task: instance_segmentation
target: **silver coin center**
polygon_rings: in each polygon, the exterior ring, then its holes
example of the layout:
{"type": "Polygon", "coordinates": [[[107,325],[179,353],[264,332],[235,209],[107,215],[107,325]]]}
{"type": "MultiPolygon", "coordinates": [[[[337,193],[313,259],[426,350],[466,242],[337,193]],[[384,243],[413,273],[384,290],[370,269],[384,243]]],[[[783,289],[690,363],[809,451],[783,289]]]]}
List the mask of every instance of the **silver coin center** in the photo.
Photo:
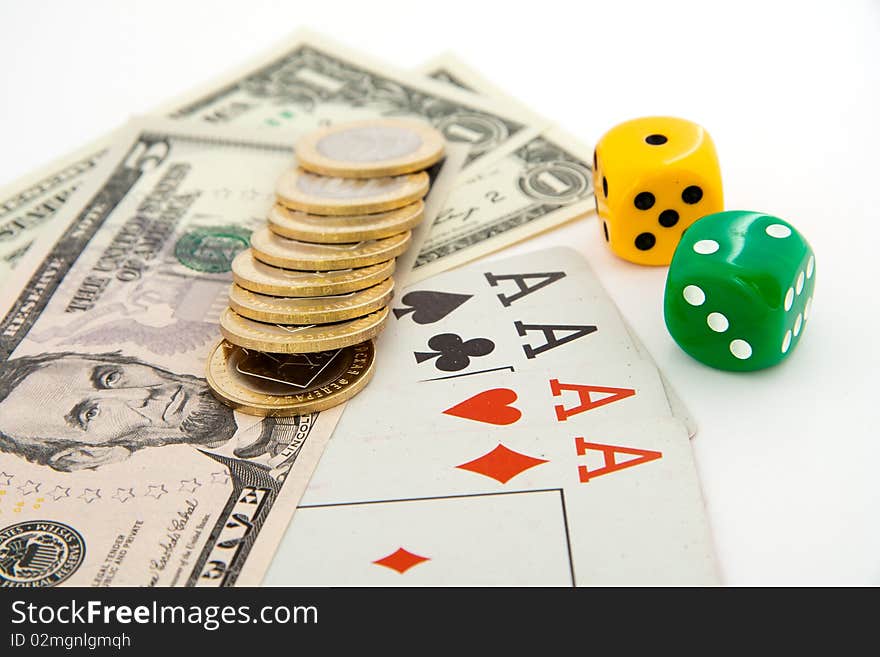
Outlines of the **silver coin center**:
{"type": "Polygon", "coordinates": [[[405,128],[389,126],[363,126],[330,134],[319,140],[316,145],[317,150],[322,156],[339,161],[362,162],[375,162],[399,158],[415,152],[422,146],[422,138],[416,133],[405,128]]]}
{"type": "Polygon", "coordinates": [[[407,181],[407,177],[384,177],[368,179],[350,179],[320,176],[306,173],[298,176],[296,184],[299,190],[313,196],[332,199],[355,199],[372,197],[395,192],[405,187],[407,181]]]}

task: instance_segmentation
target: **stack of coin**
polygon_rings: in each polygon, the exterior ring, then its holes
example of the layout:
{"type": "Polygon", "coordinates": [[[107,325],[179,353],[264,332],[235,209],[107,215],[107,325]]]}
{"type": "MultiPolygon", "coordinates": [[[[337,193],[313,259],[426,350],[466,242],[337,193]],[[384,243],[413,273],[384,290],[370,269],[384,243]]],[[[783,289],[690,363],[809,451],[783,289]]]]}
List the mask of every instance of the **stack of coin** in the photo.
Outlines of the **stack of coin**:
{"type": "Polygon", "coordinates": [[[234,283],[220,323],[223,338],[210,355],[206,378],[218,399],[242,411],[260,415],[287,416],[320,411],[346,401],[365,386],[372,374],[374,355],[373,339],[384,327],[393,293],[395,260],[409,245],[412,229],[422,220],[430,179],[424,170],[442,158],[445,143],[442,134],[424,123],[400,119],[380,119],[331,126],[306,135],[294,146],[299,166],[284,173],[276,185],[276,203],[269,212],[267,225],[252,234],[250,248],[237,255],[232,265],[234,283]]]}

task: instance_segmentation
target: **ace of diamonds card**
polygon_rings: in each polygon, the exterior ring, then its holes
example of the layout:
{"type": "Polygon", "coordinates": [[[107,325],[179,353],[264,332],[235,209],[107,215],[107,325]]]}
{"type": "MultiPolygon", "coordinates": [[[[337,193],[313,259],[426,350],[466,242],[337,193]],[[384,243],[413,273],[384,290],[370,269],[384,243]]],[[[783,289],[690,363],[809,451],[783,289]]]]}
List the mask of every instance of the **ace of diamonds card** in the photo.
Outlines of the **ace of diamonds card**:
{"type": "Polygon", "coordinates": [[[268,577],[268,584],[323,585],[497,585],[700,584],[717,582],[709,529],[681,408],[646,352],[637,343],[585,261],[570,249],[552,249],[440,275],[403,290],[392,304],[393,320],[377,342],[376,375],[368,387],[348,405],[288,531],[268,577]]]}

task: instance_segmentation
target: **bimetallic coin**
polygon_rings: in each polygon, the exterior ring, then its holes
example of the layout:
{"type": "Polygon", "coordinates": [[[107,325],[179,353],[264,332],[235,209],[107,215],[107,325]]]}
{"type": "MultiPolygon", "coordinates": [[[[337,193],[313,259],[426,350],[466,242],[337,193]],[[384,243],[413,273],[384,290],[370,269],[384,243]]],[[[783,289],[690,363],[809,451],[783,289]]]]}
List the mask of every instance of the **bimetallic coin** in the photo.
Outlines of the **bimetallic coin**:
{"type": "Polygon", "coordinates": [[[288,239],[273,232],[266,226],[251,234],[251,250],[257,259],[271,265],[288,269],[312,271],[325,271],[367,266],[391,259],[402,253],[408,246],[411,235],[409,231],[386,238],[341,244],[317,244],[288,239]]]}
{"type": "Polygon", "coordinates": [[[392,259],[371,266],[333,271],[319,272],[298,271],[274,267],[261,262],[254,257],[251,249],[247,249],[236,256],[232,263],[233,280],[241,287],[258,293],[290,297],[332,296],[359,290],[373,286],[390,277],[395,270],[396,260],[392,259]]]}
{"type": "Polygon", "coordinates": [[[269,214],[269,228],[275,233],[288,238],[322,244],[349,243],[387,237],[408,231],[420,223],[424,215],[424,203],[420,200],[405,207],[382,213],[348,216],[321,216],[290,210],[278,204],[273,207],[269,214]]]}
{"type": "Polygon", "coordinates": [[[363,317],[329,324],[301,325],[292,325],[258,322],[244,317],[227,308],[220,316],[220,332],[231,343],[247,348],[269,353],[310,353],[341,348],[371,339],[380,333],[384,326],[388,316],[388,308],[384,307],[380,310],[363,317]]]}
{"type": "Polygon", "coordinates": [[[295,145],[296,158],[302,168],[322,175],[352,178],[366,178],[408,173],[423,170],[435,163],[442,157],[445,145],[443,134],[424,122],[402,119],[374,119],[336,125],[311,132],[301,138],[295,145]]]}
{"type": "Polygon", "coordinates": [[[333,407],[349,399],[366,386],[372,376],[375,353],[372,342],[368,341],[341,349],[308,354],[267,354],[243,348],[222,340],[211,353],[206,370],[207,382],[214,395],[223,403],[243,412],[260,416],[288,417],[316,412],[333,407]]]}
{"type": "Polygon", "coordinates": [[[338,322],[370,314],[388,305],[393,295],[394,281],[390,278],[377,285],[363,290],[341,295],[294,298],[279,297],[255,293],[233,284],[229,296],[229,307],[242,316],[257,321],[284,324],[321,324],[338,322]]]}
{"type": "Polygon", "coordinates": [[[282,174],[276,186],[277,202],[292,209],[322,215],[350,215],[381,212],[405,206],[422,198],[427,194],[430,182],[427,174],[423,172],[398,176],[363,179],[357,179],[321,176],[298,169],[292,169],[282,174]]]}

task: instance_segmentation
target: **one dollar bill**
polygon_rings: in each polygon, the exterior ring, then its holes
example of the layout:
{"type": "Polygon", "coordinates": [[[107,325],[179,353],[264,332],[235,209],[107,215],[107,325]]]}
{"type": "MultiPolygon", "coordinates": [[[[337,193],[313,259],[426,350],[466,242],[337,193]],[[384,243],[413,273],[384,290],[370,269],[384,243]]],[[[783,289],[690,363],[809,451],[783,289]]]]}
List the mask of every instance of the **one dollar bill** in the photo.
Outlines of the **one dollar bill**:
{"type": "MultiPolygon", "coordinates": [[[[290,130],[295,135],[332,123],[387,116],[416,118],[432,123],[453,143],[466,147],[466,168],[474,169],[503,150],[523,144],[542,131],[547,122],[521,108],[507,108],[494,101],[415,74],[402,72],[338,45],[327,38],[307,31],[299,31],[264,55],[206,85],[159,107],[153,114],[176,120],[223,126],[290,130]]],[[[113,140],[110,136],[66,157],[0,191],[0,280],[6,280],[15,264],[62,207],[74,189],[82,185],[113,140]]]]}
{"type": "MultiPolygon", "coordinates": [[[[453,192],[432,226],[417,256],[408,282],[413,283],[458,266],[584,215],[594,209],[591,149],[557,128],[550,128],[520,143],[508,144],[485,159],[476,171],[472,168],[466,172],[465,179],[453,192]]],[[[418,69],[419,73],[452,87],[493,99],[505,108],[518,108],[520,104],[505,95],[482,76],[452,55],[447,54],[426,63],[418,69]]]]}

